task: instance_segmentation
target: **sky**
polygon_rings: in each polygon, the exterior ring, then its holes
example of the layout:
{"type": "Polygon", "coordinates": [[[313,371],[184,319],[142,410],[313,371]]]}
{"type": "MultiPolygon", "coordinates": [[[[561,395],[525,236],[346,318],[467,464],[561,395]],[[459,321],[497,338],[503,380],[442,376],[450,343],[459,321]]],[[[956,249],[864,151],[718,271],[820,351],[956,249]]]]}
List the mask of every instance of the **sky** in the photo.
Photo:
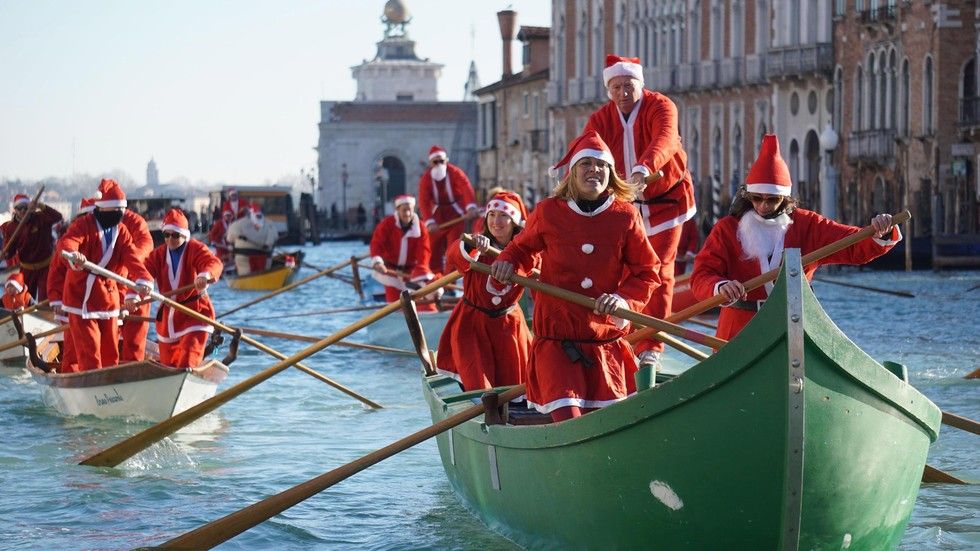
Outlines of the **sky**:
{"type": "MultiPolygon", "coordinates": [[[[149,159],[156,160],[161,182],[265,184],[297,177],[301,169],[315,169],[320,100],[352,100],[357,89],[349,68],[373,57],[385,26],[381,22],[384,0],[0,0],[0,173],[0,178],[25,180],[122,171],[143,185],[149,159]]],[[[517,25],[550,26],[550,0],[403,0],[413,19],[406,28],[419,56],[445,65],[439,84],[439,100],[461,101],[471,59],[476,61],[481,86],[499,80],[501,73],[501,41],[495,12],[510,8],[517,12],[517,25]]],[[[513,57],[519,65],[520,50],[515,43],[513,57]]]]}

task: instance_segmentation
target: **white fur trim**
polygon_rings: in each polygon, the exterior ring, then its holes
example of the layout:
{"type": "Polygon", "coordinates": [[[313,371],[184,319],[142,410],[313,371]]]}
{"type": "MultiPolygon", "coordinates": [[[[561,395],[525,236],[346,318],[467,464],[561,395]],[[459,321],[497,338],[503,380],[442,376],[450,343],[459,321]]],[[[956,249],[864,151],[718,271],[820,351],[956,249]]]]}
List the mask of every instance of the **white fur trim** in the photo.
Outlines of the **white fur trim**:
{"type": "Polygon", "coordinates": [[[898,225],[894,225],[893,228],[897,234],[896,238],[894,240],[890,239],[886,239],[884,235],[882,238],[872,237],[874,242],[884,247],[889,247],[895,245],[903,239],[903,236],[900,229],[898,225]]]}
{"type": "Polygon", "coordinates": [[[518,208],[510,203],[499,199],[492,199],[487,205],[486,209],[489,211],[494,210],[502,212],[510,217],[514,223],[521,225],[522,221],[521,214],[518,208]]]}
{"type": "Polygon", "coordinates": [[[178,233],[189,239],[191,234],[188,229],[182,228],[176,225],[172,224],[166,224],[161,227],[161,231],[173,231],[178,233]]]}
{"type": "Polygon", "coordinates": [[[646,166],[641,164],[642,165],[637,165],[632,168],[631,174],[642,173],[645,179],[650,176],[651,172],[646,166]]]}
{"type": "Polygon", "coordinates": [[[127,201],[124,199],[120,200],[104,200],[106,201],[99,200],[95,202],[95,207],[100,208],[116,208],[120,207],[125,208],[127,205],[127,201]]]}
{"type": "Polygon", "coordinates": [[[407,204],[411,205],[411,208],[414,209],[416,204],[415,198],[411,197],[406,197],[402,198],[397,198],[393,201],[396,208],[403,204],[407,204]]]}
{"type": "Polygon", "coordinates": [[[580,398],[563,398],[544,404],[539,404],[529,401],[528,405],[535,408],[538,412],[548,414],[559,408],[567,406],[577,406],[581,408],[603,408],[625,399],[625,397],[608,400],[588,400],[580,398]]]}
{"type": "Polygon", "coordinates": [[[567,165],[570,167],[574,166],[577,161],[583,158],[588,157],[599,159],[608,163],[612,169],[615,165],[611,151],[590,149],[582,149],[575,153],[567,165]]]}
{"type": "Polygon", "coordinates": [[[788,196],[791,194],[791,186],[769,183],[755,183],[746,185],[746,192],[753,193],[788,196]]]}
{"type": "Polygon", "coordinates": [[[448,156],[446,152],[441,150],[439,151],[434,152],[428,156],[430,161],[437,158],[440,158],[448,161],[448,156]]]}
{"type": "Polygon", "coordinates": [[[25,289],[24,288],[18,281],[14,280],[8,280],[5,285],[6,286],[12,286],[15,288],[18,293],[23,291],[25,289]]]}
{"type": "Polygon", "coordinates": [[[641,217],[648,237],[672,228],[681,225],[688,220],[694,217],[697,211],[696,205],[692,206],[688,211],[672,219],[660,223],[655,226],[650,226],[650,213],[648,205],[644,204],[640,206],[641,217]]]}
{"type": "Polygon", "coordinates": [[[609,82],[612,78],[620,76],[629,76],[637,80],[642,84],[644,82],[642,66],[635,63],[621,61],[603,69],[603,75],[604,83],[607,87],[609,82]]]}

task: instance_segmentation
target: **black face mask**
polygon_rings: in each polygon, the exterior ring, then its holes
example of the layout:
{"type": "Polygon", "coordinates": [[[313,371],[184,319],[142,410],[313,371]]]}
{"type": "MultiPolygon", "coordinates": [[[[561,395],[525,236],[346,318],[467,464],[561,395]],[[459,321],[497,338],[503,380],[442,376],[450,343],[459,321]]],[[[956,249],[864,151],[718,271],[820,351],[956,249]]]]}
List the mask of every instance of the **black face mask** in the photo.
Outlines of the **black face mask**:
{"type": "Polygon", "coordinates": [[[115,226],[120,223],[124,213],[120,210],[101,210],[97,209],[94,213],[94,215],[99,224],[104,230],[115,226]]]}

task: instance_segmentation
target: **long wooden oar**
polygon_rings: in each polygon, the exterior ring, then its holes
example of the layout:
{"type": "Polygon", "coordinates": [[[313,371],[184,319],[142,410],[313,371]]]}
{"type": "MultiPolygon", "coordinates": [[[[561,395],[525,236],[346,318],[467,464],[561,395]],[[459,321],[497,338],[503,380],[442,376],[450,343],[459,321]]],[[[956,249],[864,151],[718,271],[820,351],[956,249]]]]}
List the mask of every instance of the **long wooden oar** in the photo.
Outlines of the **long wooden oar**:
{"type": "MultiPolygon", "coordinates": [[[[873,236],[876,232],[873,226],[867,226],[859,231],[803,256],[801,263],[805,266],[838,252],[864,239],[873,236]]],[[[720,306],[728,300],[722,295],[718,294],[668,316],[666,320],[673,323],[677,323],[715,307],[720,306]]],[[[747,292],[775,280],[778,276],[780,268],[776,268],[753,278],[743,283],[747,292]]],[[[659,338],[656,334],[656,329],[644,328],[627,335],[627,340],[631,343],[650,338],[659,338]]],[[[898,225],[909,220],[911,216],[908,210],[893,215],[892,219],[893,225],[898,225]]]]}
{"type": "Polygon", "coordinates": [[[905,291],[898,291],[844,282],[826,278],[824,277],[814,277],[814,280],[825,283],[874,292],[907,298],[915,298],[915,294],[905,291]]]}
{"type": "Polygon", "coordinates": [[[326,315],[349,312],[365,311],[370,310],[376,310],[383,306],[379,305],[363,305],[361,306],[357,306],[333,309],[311,311],[299,313],[277,315],[275,316],[263,316],[262,320],[313,316],[326,315]]]}
{"type": "MultiPolygon", "coordinates": [[[[339,341],[351,334],[399,309],[401,304],[395,302],[389,304],[368,316],[327,337],[312,345],[214,396],[117,444],[82,461],[82,465],[113,467],[151,445],[212,411],[227,402],[294,364],[339,341]]],[[[412,296],[421,297],[460,277],[460,272],[454,272],[436,280],[415,292],[412,296]]]]}
{"type": "Polygon", "coordinates": [[[16,240],[26,222],[34,212],[41,195],[46,187],[42,184],[29,204],[25,213],[21,218],[9,240],[3,245],[2,252],[0,252],[0,259],[5,258],[10,247],[16,240]]]}
{"type": "Polygon", "coordinates": [[[316,279],[334,272],[351,264],[351,260],[346,260],[317,273],[290,284],[250,301],[217,315],[217,319],[223,317],[274,297],[316,279]]]}
{"type": "Polygon", "coordinates": [[[967,485],[967,482],[951,474],[926,464],[922,475],[921,480],[924,483],[945,483],[967,485]]]}
{"type": "Polygon", "coordinates": [[[457,217],[443,223],[437,225],[429,234],[434,234],[445,230],[450,227],[460,222],[465,221],[468,217],[467,213],[457,217]]]}
{"type": "MultiPolygon", "coordinates": [[[[348,478],[396,454],[478,416],[485,412],[485,407],[482,403],[470,407],[460,412],[378,450],[275,495],[165,542],[161,547],[172,549],[206,549],[219,545],[303,501],[348,478]]],[[[497,402],[503,404],[523,394],[526,390],[523,384],[509,389],[498,396],[497,402]]]]}
{"type": "Polygon", "coordinates": [[[10,315],[0,319],[0,325],[4,324],[12,320],[14,316],[22,317],[27,314],[31,313],[43,307],[48,305],[50,301],[46,299],[33,305],[27,307],[22,310],[15,311],[10,315]]]}
{"type": "MultiPolygon", "coordinates": [[[[225,325],[156,292],[151,292],[150,296],[195,319],[211,326],[218,330],[233,334],[237,332],[234,328],[225,325]]],[[[341,384],[298,362],[294,362],[294,367],[375,409],[383,407],[341,384]]],[[[115,273],[90,262],[86,261],[84,265],[85,269],[93,273],[106,277],[133,289],[137,287],[135,283],[115,273]]],[[[285,355],[247,336],[243,336],[241,340],[254,347],[278,359],[285,359],[285,355]]],[[[64,257],[69,257],[71,253],[63,252],[64,257]]]]}
{"type": "MultiPolygon", "coordinates": [[[[304,342],[317,342],[321,339],[314,337],[283,332],[272,331],[258,328],[240,327],[243,332],[264,336],[304,342]]],[[[405,349],[401,349],[348,341],[338,341],[335,345],[340,346],[369,350],[379,352],[413,356],[415,352],[405,349]]]]}
{"type": "MultiPolygon", "coordinates": [[[[719,348],[728,342],[724,340],[691,330],[675,324],[623,308],[617,308],[611,315],[648,327],[653,327],[660,331],[681,337],[699,344],[713,348],[719,348]]],[[[549,284],[515,274],[510,277],[512,281],[529,289],[535,290],[594,310],[596,306],[595,299],[549,284]]],[[[471,262],[471,269],[486,274],[490,274],[490,267],[484,264],[476,262],[471,262]]]]}
{"type": "Polygon", "coordinates": [[[975,434],[980,434],[980,425],[977,421],[944,411],[942,411],[942,423],[975,434]]]}
{"type": "Polygon", "coordinates": [[[973,379],[980,378],[980,368],[977,368],[977,369],[970,373],[963,377],[966,379],[973,379]]]}
{"type": "MultiPolygon", "coordinates": [[[[37,339],[58,333],[66,331],[68,327],[66,323],[33,335],[37,339]]],[[[14,341],[0,346],[0,353],[19,346],[24,346],[27,342],[27,338],[26,336],[14,341]]]]}

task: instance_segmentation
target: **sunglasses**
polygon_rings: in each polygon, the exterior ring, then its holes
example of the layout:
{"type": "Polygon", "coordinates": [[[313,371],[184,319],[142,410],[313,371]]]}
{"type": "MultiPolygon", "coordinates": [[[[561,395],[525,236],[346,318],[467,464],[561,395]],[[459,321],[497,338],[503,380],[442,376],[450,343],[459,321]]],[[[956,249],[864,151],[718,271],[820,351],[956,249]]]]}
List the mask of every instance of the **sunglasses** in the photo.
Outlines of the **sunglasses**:
{"type": "Polygon", "coordinates": [[[167,231],[169,232],[162,232],[163,237],[166,239],[173,239],[183,237],[183,235],[179,233],[175,232],[171,232],[167,231]]]}
{"type": "Polygon", "coordinates": [[[446,161],[443,159],[435,159],[431,162],[434,164],[444,164],[446,161]]]}
{"type": "Polygon", "coordinates": [[[19,211],[25,211],[28,209],[27,205],[19,205],[14,207],[14,210],[19,211]]]}
{"type": "Polygon", "coordinates": [[[783,196],[762,196],[753,194],[749,194],[748,199],[753,203],[763,203],[769,205],[775,205],[779,203],[783,200],[783,196]]]}

